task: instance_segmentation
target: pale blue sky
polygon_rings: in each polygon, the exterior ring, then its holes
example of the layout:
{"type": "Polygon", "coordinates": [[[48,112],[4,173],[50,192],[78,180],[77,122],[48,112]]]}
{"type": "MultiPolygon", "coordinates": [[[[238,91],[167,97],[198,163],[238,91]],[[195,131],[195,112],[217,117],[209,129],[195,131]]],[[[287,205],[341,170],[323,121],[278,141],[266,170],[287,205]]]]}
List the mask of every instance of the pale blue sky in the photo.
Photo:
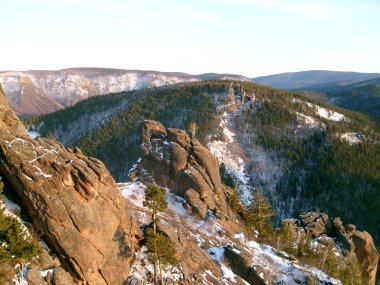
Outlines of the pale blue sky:
{"type": "Polygon", "coordinates": [[[43,0],[0,0],[1,17],[0,70],[57,69],[72,67],[102,67],[202,73],[206,72],[233,73],[254,76],[293,71],[320,69],[371,72],[380,72],[380,0],[374,0],[229,0],[43,0]]]}

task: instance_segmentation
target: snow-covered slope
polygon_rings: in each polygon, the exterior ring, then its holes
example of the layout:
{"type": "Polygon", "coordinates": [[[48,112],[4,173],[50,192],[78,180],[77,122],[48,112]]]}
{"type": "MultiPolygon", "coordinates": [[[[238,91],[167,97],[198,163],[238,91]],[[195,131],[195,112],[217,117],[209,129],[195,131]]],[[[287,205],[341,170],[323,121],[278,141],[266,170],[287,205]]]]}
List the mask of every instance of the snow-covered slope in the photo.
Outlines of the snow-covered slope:
{"type": "MultiPolygon", "coordinates": [[[[163,225],[168,225],[173,227],[180,231],[185,230],[192,236],[193,242],[206,251],[220,268],[223,277],[215,277],[211,271],[198,272],[202,279],[201,281],[197,280],[198,284],[250,284],[242,278],[233,270],[233,266],[226,256],[225,251],[228,248],[238,255],[243,251],[247,254],[251,260],[251,269],[257,271],[259,276],[265,284],[299,284],[299,282],[304,282],[311,277],[316,278],[320,284],[341,284],[339,280],[335,280],[316,268],[304,265],[298,261],[290,258],[286,253],[280,252],[269,246],[261,244],[255,241],[246,239],[244,233],[239,233],[232,237],[228,236],[225,229],[220,225],[215,217],[211,216],[207,220],[202,220],[189,211],[189,206],[184,199],[172,193],[170,189],[166,189],[167,193],[166,198],[168,202],[168,208],[164,213],[160,214],[160,223],[163,225]]],[[[119,184],[119,188],[125,198],[130,202],[135,216],[141,224],[149,224],[150,220],[149,209],[143,207],[144,191],[145,187],[144,184],[137,182],[119,184]]],[[[146,248],[142,246],[136,256],[129,279],[129,284],[137,284],[138,281],[143,282],[148,280],[153,268],[152,264],[148,260],[146,248]]],[[[170,278],[173,282],[182,278],[182,273],[181,268],[171,266],[167,266],[163,273],[166,278],[170,278]]]]}
{"type": "Polygon", "coordinates": [[[151,87],[155,87],[185,82],[197,81],[210,78],[215,79],[229,79],[250,80],[247,78],[239,75],[219,74],[190,75],[182,73],[175,73],[151,71],[126,70],[110,69],[87,68],[75,68],[56,71],[27,71],[23,72],[19,71],[0,72],[0,82],[8,99],[15,111],[22,115],[37,115],[49,113],[72,105],[82,100],[93,96],[151,87]]]}
{"type": "Polygon", "coordinates": [[[281,159],[275,159],[259,145],[252,142],[250,137],[246,136],[238,131],[234,122],[234,117],[241,115],[241,110],[232,111],[226,106],[221,106],[222,113],[220,117],[220,131],[222,134],[219,139],[210,141],[208,145],[211,152],[225,165],[227,172],[233,176],[239,196],[244,205],[248,205],[252,202],[254,189],[257,187],[261,188],[264,184],[271,194],[275,195],[276,185],[283,175],[281,159]]]}
{"type": "Polygon", "coordinates": [[[82,100],[92,96],[150,87],[167,85],[182,82],[196,81],[198,79],[192,76],[178,73],[165,73],[150,71],[136,71],[120,70],[98,69],[69,69],[57,71],[38,71],[16,72],[0,72],[0,82],[13,108],[19,113],[25,115],[45,114],[60,109],[70,106],[82,100]],[[36,100],[39,104],[34,104],[36,100]]]}

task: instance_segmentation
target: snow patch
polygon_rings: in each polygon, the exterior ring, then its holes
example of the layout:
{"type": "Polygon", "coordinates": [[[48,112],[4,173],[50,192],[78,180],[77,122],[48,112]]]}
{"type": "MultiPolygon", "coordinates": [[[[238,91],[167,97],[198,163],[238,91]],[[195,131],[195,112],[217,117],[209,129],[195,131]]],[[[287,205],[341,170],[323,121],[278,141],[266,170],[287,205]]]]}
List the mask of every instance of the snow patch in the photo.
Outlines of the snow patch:
{"type": "Polygon", "coordinates": [[[145,190],[146,186],[143,184],[139,182],[133,182],[131,183],[119,183],[118,186],[119,190],[121,191],[122,195],[135,205],[139,207],[143,208],[143,203],[145,195],[145,190]]]}
{"type": "Polygon", "coordinates": [[[265,269],[265,271],[271,272],[272,276],[276,277],[276,283],[282,282],[286,282],[286,284],[292,284],[296,285],[295,280],[303,280],[303,282],[306,282],[306,278],[311,275],[315,276],[322,282],[330,282],[330,284],[342,284],[340,281],[330,277],[323,272],[313,267],[305,265],[300,265],[297,260],[296,262],[284,258],[278,255],[278,252],[273,248],[269,246],[265,245],[261,245],[254,241],[248,241],[247,244],[248,248],[252,249],[252,266],[260,266],[265,269]]]}
{"type": "Polygon", "coordinates": [[[14,285],[28,285],[27,277],[27,273],[29,269],[29,263],[26,264],[22,263],[17,263],[15,267],[15,269],[18,269],[18,273],[16,274],[12,280],[14,283],[14,285]]]}
{"type": "MultiPolygon", "coordinates": [[[[144,246],[136,253],[134,262],[131,267],[130,276],[128,279],[127,284],[140,284],[138,281],[149,280],[150,275],[154,270],[154,266],[149,260],[147,253],[147,248],[144,246]]],[[[174,281],[178,281],[184,278],[181,270],[175,266],[167,265],[163,270],[163,276],[165,281],[169,278],[174,281]]]]}
{"type": "MultiPolygon", "coordinates": [[[[298,112],[296,112],[298,122],[301,122],[312,129],[325,129],[326,127],[326,125],[318,120],[310,116],[308,116],[298,112]]],[[[301,126],[299,125],[298,127],[300,128],[301,126]]]]}
{"type": "Polygon", "coordinates": [[[252,201],[253,197],[253,187],[249,184],[250,177],[246,172],[244,160],[239,156],[241,150],[239,150],[235,141],[236,134],[234,132],[231,126],[231,115],[224,111],[220,118],[220,128],[222,131],[223,136],[222,140],[215,140],[208,143],[208,146],[213,155],[218,158],[220,162],[224,164],[229,174],[233,175],[237,181],[237,190],[239,194],[240,199],[244,204],[248,204],[252,201]]]}
{"type": "Polygon", "coordinates": [[[48,273],[53,274],[54,269],[48,269],[44,270],[41,270],[40,273],[43,278],[47,277],[48,273]]]}
{"type": "Polygon", "coordinates": [[[352,132],[349,132],[338,135],[341,139],[347,142],[351,145],[353,145],[357,144],[361,142],[363,138],[363,136],[357,133],[352,132]]]}
{"type": "Polygon", "coordinates": [[[342,114],[338,112],[331,110],[325,108],[308,102],[297,99],[293,99],[293,102],[297,102],[306,104],[309,107],[315,110],[315,113],[319,116],[326,119],[337,122],[340,121],[345,121],[349,122],[350,120],[342,114]]]}
{"type": "Polygon", "coordinates": [[[218,263],[220,265],[222,273],[224,278],[229,279],[234,282],[237,282],[235,278],[236,276],[231,269],[231,268],[223,263],[224,253],[224,247],[212,247],[214,248],[210,248],[207,250],[210,255],[211,255],[212,259],[218,263]]]}
{"type": "Polygon", "coordinates": [[[36,131],[34,131],[28,130],[28,133],[31,138],[34,139],[38,137],[40,137],[40,133],[36,131]]]}

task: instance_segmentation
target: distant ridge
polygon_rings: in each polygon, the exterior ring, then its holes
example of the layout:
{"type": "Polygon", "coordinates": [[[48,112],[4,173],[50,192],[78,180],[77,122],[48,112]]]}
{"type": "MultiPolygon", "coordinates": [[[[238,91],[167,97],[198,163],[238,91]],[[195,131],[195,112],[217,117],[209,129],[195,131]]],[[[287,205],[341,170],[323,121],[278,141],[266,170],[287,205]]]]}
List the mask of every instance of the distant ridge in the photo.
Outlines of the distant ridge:
{"type": "Polygon", "coordinates": [[[250,79],[241,75],[209,73],[204,74],[194,75],[178,72],[167,72],[102,68],[90,68],[82,67],[80,68],[71,68],[59,70],[40,70],[18,71],[4,71],[0,72],[0,82],[7,97],[14,110],[21,116],[29,116],[45,114],[69,107],[82,100],[94,96],[153,87],[168,85],[184,82],[189,82],[210,79],[229,79],[245,81],[250,81],[250,79]]]}
{"type": "Polygon", "coordinates": [[[287,89],[301,89],[307,86],[324,84],[341,81],[346,81],[346,84],[358,82],[359,81],[372,79],[378,77],[380,77],[380,73],[370,73],[348,72],[339,71],[317,70],[308,70],[310,71],[290,72],[284,73],[258,77],[252,78],[253,81],[262,84],[278,88],[287,89]]]}

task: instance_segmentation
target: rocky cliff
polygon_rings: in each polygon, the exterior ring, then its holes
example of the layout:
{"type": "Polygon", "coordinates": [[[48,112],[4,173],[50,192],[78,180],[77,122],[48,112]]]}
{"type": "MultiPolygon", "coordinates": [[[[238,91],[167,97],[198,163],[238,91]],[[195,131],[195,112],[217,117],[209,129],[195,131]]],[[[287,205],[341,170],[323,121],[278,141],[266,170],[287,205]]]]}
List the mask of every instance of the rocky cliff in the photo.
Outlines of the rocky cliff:
{"type": "Polygon", "coordinates": [[[55,141],[47,139],[31,139],[22,124],[11,109],[0,88],[0,175],[6,178],[11,187],[21,199],[23,206],[27,211],[38,233],[57,254],[62,265],[76,280],[86,282],[90,284],[123,284],[128,275],[135,250],[134,245],[135,228],[126,204],[125,200],[117,189],[114,181],[102,162],[96,159],[83,155],[80,150],[67,148],[55,141]]]}
{"type": "Polygon", "coordinates": [[[142,138],[141,153],[142,159],[140,163],[140,167],[148,172],[151,176],[159,185],[171,188],[176,194],[185,198],[192,207],[195,213],[199,214],[201,218],[205,218],[211,214],[215,215],[225,227],[229,228],[233,231],[241,228],[239,221],[228,205],[228,199],[232,193],[226,186],[222,184],[219,172],[219,163],[215,156],[195,138],[191,138],[185,131],[171,128],[165,129],[163,125],[155,121],[147,120],[142,123],[142,138]]]}

